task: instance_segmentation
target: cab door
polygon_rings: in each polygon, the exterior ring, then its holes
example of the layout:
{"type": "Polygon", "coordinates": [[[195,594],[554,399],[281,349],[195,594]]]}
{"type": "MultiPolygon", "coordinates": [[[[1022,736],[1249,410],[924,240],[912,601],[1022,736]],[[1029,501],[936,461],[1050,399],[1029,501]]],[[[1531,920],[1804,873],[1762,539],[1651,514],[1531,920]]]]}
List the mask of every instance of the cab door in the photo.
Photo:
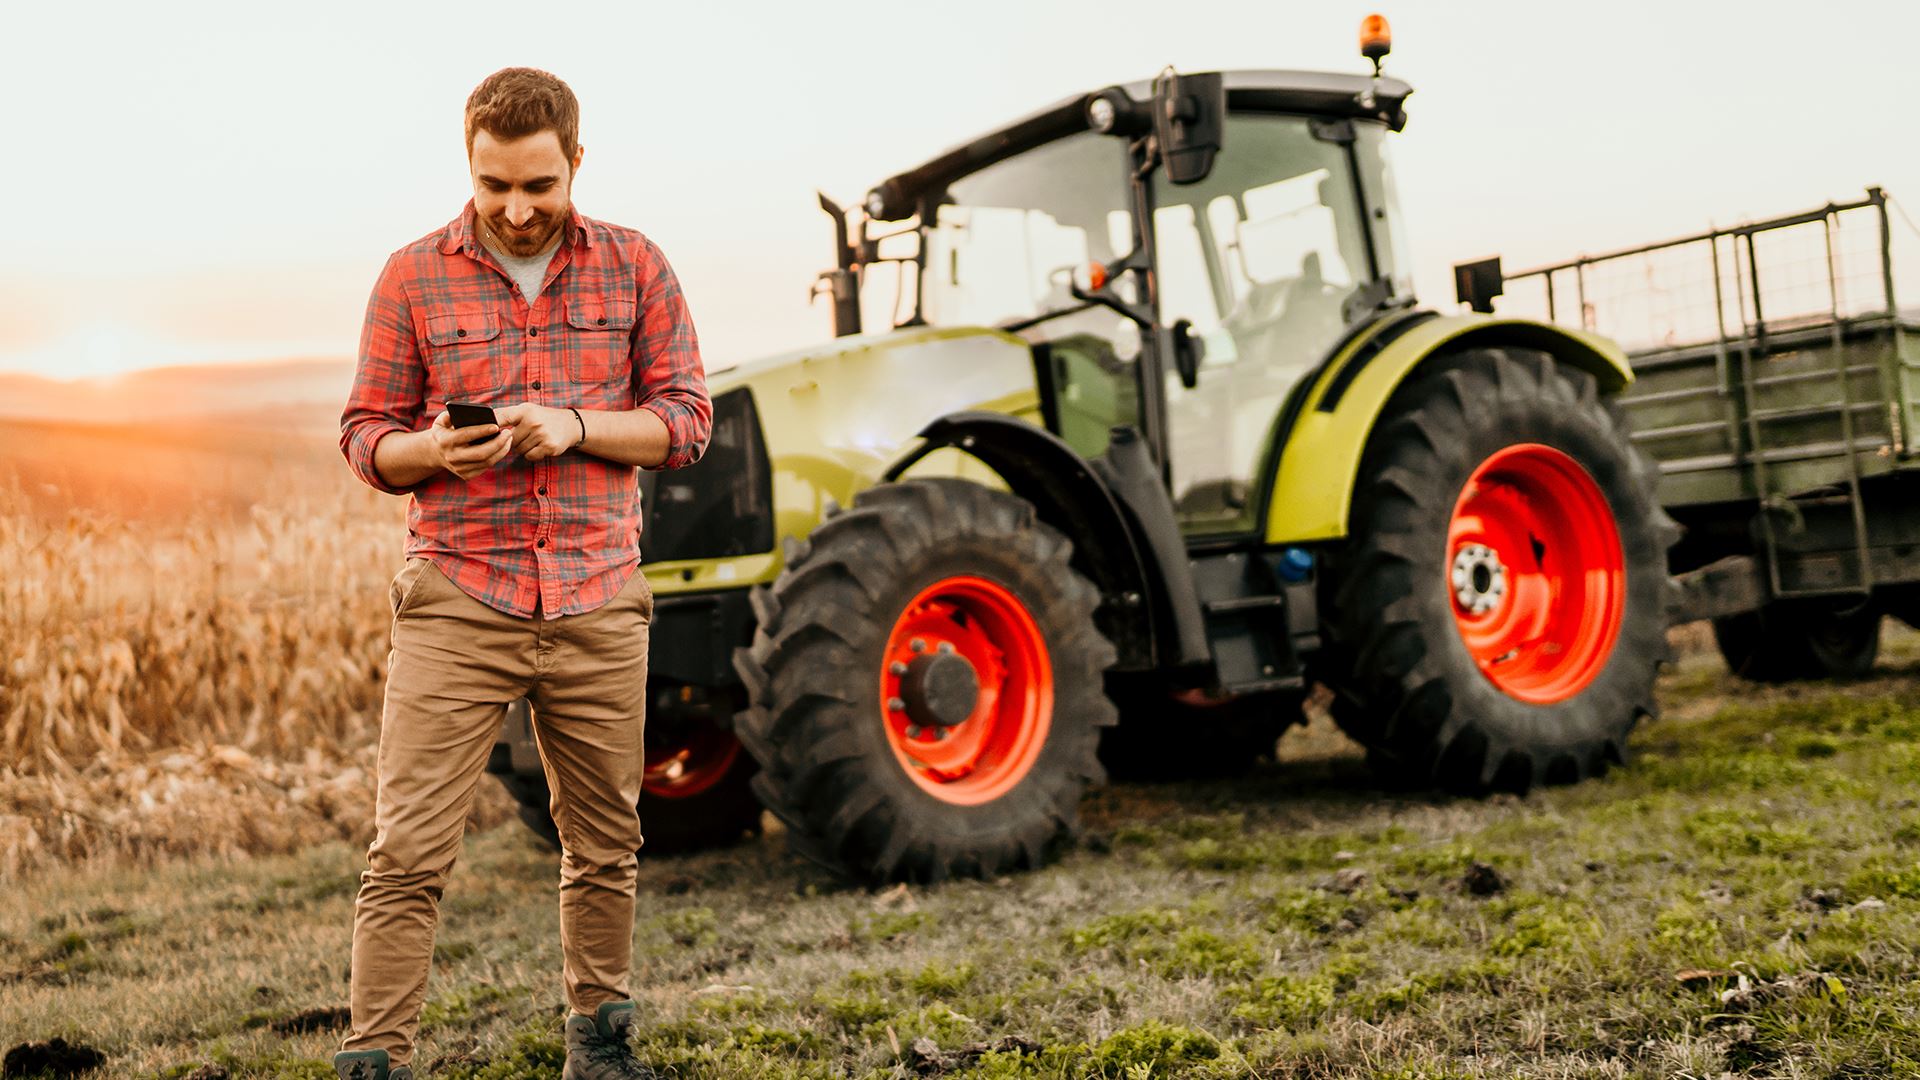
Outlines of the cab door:
{"type": "Polygon", "coordinates": [[[1355,181],[1351,125],[1318,123],[1302,116],[1231,114],[1226,124],[1223,150],[1204,181],[1175,186],[1157,169],[1150,183],[1158,318],[1164,327],[1185,319],[1204,349],[1195,387],[1185,387],[1171,362],[1163,364],[1170,492],[1182,532],[1190,537],[1231,536],[1257,532],[1258,490],[1274,426],[1289,391],[1315,367],[1345,332],[1347,302],[1379,274],[1355,181]]]}

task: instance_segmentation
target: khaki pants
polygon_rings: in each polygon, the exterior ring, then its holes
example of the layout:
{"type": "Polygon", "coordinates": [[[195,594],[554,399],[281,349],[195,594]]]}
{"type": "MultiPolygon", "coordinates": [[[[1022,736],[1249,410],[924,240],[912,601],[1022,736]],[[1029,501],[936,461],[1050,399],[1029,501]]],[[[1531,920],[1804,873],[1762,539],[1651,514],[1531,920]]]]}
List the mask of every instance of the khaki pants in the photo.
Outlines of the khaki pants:
{"type": "Polygon", "coordinates": [[[559,903],[566,997],[572,1010],[591,1016],[602,1002],[627,999],[640,828],[637,807],[642,782],[646,667],[653,598],[638,569],[618,595],[595,611],[552,619],[506,615],[463,593],[430,559],[414,556],[391,582],[392,644],[378,753],[376,829],[355,907],[350,991],[352,1026],[342,1050],[387,1049],[393,1065],[409,1063],[432,957],[439,902],[462,842],[466,820],[509,701],[526,695],[533,705],[536,740],[552,794],[551,809],[561,840],[559,903]]]}

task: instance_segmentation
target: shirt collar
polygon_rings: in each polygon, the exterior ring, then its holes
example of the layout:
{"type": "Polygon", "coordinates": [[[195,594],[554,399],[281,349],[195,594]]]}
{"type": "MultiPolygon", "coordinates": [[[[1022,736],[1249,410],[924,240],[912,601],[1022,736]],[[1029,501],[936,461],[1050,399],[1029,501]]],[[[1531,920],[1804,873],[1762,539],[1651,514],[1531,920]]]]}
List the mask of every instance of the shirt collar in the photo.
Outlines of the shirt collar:
{"type": "MultiPolygon", "coordinates": [[[[477,212],[473,201],[469,199],[460,215],[448,224],[439,251],[448,255],[463,252],[477,259],[483,246],[477,235],[477,212]]],[[[592,244],[590,231],[586,226],[586,220],[575,207],[570,205],[564,231],[569,242],[581,248],[590,248],[592,244]]]]}

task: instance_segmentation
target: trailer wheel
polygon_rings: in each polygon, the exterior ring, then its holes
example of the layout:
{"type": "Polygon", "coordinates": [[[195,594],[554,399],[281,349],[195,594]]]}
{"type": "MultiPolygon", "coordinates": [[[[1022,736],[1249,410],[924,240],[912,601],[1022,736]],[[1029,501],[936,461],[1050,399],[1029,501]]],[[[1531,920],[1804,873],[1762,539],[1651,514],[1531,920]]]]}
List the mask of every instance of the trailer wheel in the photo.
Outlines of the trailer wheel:
{"type": "Polygon", "coordinates": [[[1882,612],[1870,604],[1841,605],[1804,603],[1795,605],[1773,604],[1761,610],[1712,620],[1716,644],[1732,674],[1752,682],[1772,683],[1821,678],[1861,679],[1871,672],[1878,655],[1882,612]]]}
{"type": "Polygon", "coordinates": [[[754,790],[788,828],[794,849],[842,875],[870,882],[897,879],[924,882],[1037,867],[1053,859],[1077,832],[1077,807],[1084,786],[1106,779],[1095,753],[1101,728],[1113,724],[1116,712],[1103,691],[1103,672],[1116,658],[1114,647],[1095,629],[1096,587],[1068,565],[1072,544],[1017,497],[956,479],[916,479],[871,487],[789,549],[786,569],[770,588],[755,589],[756,633],[752,646],[734,654],[751,701],[735,728],[762,768],[754,790]]]}
{"type": "Polygon", "coordinates": [[[1327,679],[1337,689],[1332,714],[1393,784],[1434,783],[1471,793],[1577,781],[1624,759],[1626,736],[1642,716],[1655,716],[1654,683],[1659,663],[1669,657],[1665,636],[1669,581],[1665,553],[1679,531],[1655,502],[1656,471],[1629,443],[1618,408],[1600,397],[1593,377],[1533,351],[1478,349],[1440,359],[1395,392],[1376,424],[1355,487],[1349,542],[1329,574],[1327,679]]]}
{"type": "Polygon", "coordinates": [[[1119,722],[1102,733],[1099,755],[1114,780],[1152,782],[1197,779],[1222,779],[1245,774],[1260,758],[1274,755],[1278,739],[1300,716],[1300,693],[1265,693],[1215,701],[1197,691],[1175,692],[1163,688],[1126,686],[1112,695],[1121,704],[1119,722]]]}
{"type": "MultiPolygon", "coordinates": [[[[638,806],[643,830],[643,849],[649,854],[682,853],[720,847],[761,831],[762,809],[750,786],[757,767],[734,735],[707,721],[662,725],[649,718],[642,795],[638,806]]],[[[520,804],[520,820],[550,847],[560,848],[558,833],[551,815],[551,790],[543,773],[501,775],[501,782],[520,804]]],[[[508,707],[526,710],[528,704],[523,698],[508,707]]]]}

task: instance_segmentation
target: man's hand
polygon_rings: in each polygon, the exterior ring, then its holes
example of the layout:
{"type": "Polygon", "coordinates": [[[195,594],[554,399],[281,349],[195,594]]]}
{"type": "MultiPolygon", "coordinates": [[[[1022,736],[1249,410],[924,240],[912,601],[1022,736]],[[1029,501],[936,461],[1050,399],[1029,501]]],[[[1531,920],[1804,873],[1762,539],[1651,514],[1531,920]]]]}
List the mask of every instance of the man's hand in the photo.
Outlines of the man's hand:
{"type": "Polygon", "coordinates": [[[501,424],[457,428],[452,425],[448,411],[441,411],[428,431],[433,454],[439,465],[466,480],[494,466],[512,450],[514,434],[511,425],[501,424]]]}
{"type": "Polygon", "coordinates": [[[579,443],[581,439],[581,427],[572,410],[555,408],[529,403],[495,408],[496,419],[512,430],[512,448],[526,460],[537,460],[558,456],[579,443]]]}

